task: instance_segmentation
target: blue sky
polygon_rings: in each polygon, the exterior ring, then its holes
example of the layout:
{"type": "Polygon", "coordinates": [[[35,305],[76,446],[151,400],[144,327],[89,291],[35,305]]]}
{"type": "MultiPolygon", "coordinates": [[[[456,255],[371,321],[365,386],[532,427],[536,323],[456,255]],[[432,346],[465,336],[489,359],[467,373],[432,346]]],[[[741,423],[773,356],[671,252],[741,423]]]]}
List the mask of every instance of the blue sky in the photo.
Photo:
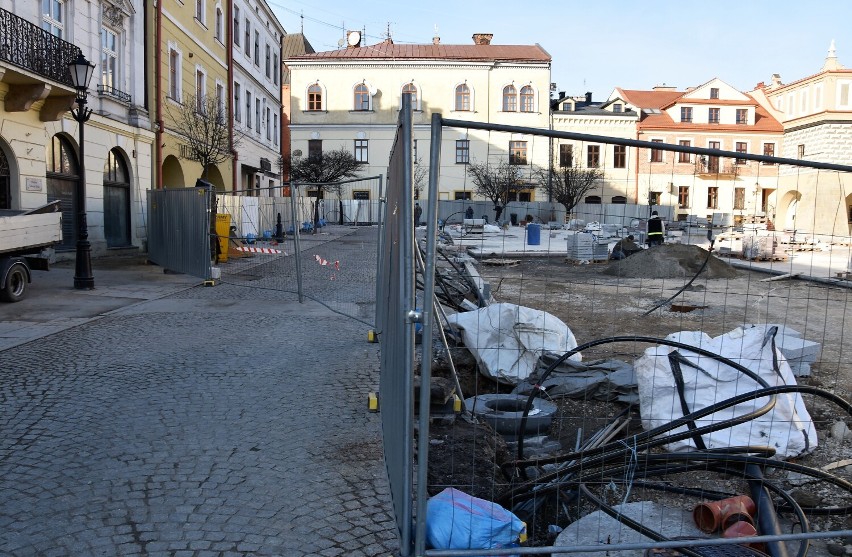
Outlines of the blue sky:
{"type": "Polygon", "coordinates": [[[603,100],[617,85],[626,89],[647,89],[663,83],[683,89],[718,77],[740,90],[749,91],[760,81],[769,82],[772,73],[779,73],[785,84],[820,71],[831,40],[835,38],[839,62],[852,69],[852,0],[813,0],[809,2],[782,0],[611,0],[604,2],[590,0],[559,2],[539,0],[514,1],[494,0],[488,2],[435,0],[412,2],[381,0],[267,0],[288,33],[299,32],[303,23],[305,35],[317,51],[336,49],[345,29],[366,31],[368,45],[384,39],[389,28],[395,43],[429,44],[437,28],[443,44],[472,44],[472,33],[494,33],[493,44],[540,44],[553,57],[551,81],[570,95],[592,91],[595,100],[603,100]]]}

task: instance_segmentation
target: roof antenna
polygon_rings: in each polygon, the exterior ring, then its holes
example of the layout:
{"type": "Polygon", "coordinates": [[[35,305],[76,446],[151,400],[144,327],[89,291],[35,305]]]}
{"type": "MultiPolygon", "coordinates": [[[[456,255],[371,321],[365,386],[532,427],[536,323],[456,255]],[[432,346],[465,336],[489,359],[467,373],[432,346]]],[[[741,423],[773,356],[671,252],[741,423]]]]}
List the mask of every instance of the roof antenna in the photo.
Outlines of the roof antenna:
{"type": "Polygon", "coordinates": [[[303,36],[304,34],[304,18],[303,9],[300,13],[300,31],[303,36]]]}

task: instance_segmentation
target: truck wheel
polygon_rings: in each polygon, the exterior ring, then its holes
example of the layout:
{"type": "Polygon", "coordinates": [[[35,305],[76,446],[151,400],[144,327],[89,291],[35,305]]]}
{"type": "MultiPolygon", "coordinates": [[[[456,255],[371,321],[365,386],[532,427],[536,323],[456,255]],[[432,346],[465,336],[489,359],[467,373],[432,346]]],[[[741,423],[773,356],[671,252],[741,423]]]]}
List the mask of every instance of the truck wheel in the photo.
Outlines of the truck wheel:
{"type": "Polygon", "coordinates": [[[6,281],[0,293],[0,300],[7,302],[17,302],[23,299],[26,295],[28,280],[28,272],[22,263],[16,263],[10,267],[6,277],[6,281]]]}

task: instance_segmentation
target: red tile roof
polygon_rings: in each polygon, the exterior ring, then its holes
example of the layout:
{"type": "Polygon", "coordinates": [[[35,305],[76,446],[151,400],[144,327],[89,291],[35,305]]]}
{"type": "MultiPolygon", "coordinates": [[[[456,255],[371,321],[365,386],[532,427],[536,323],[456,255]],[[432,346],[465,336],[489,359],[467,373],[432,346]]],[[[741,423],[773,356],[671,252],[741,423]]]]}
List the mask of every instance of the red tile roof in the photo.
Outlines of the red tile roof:
{"type": "Polygon", "coordinates": [[[522,61],[548,63],[552,60],[550,56],[540,45],[447,45],[391,44],[384,42],[375,45],[329,51],[293,56],[290,60],[328,60],[332,59],[345,60],[374,59],[418,59],[484,61],[522,61]]]}

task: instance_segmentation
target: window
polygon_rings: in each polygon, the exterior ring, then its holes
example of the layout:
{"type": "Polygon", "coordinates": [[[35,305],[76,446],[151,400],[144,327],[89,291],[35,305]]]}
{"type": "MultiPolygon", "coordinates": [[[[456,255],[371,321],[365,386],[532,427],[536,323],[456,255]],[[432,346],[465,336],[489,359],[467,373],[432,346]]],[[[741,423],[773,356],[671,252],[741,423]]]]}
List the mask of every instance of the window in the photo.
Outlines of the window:
{"type": "Polygon", "coordinates": [[[265,111],[266,131],[266,138],[269,142],[272,138],[271,114],[271,110],[267,107],[265,111]]]}
{"type": "Polygon", "coordinates": [[[560,167],[565,168],[573,166],[573,145],[567,144],[560,144],[559,159],[559,163],[560,167]]]}
{"type": "Polygon", "coordinates": [[[471,200],[472,196],[471,197],[471,192],[467,191],[455,191],[454,194],[454,199],[457,200],[471,200]]]}
{"type": "Polygon", "coordinates": [[[65,0],[42,0],[42,28],[57,37],[64,38],[64,6],[65,0]]]}
{"type": "Polygon", "coordinates": [[[273,56],[273,81],[275,85],[279,85],[279,57],[276,52],[273,56]]]}
{"type": "Polygon", "coordinates": [[[613,112],[616,113],[622,113],[623,111],[623,105],[620,103],[617,103],[613,104],[613,112]]]}
{"type": "Polygon", "coordinates": [[[534,92],[532,86],[525,86],[521,89],[520,94],[521,105],[520,108],[521,112],[534,112],[534,92]]]}
{"type": "Polygon", "coordinates": [[[600,146],[596,145],[590,145],[587,149],[587,168],[596,168],[600,166],[600,146]]]}
{"type": "Polygon", "coordinates": [[[805,155],[805,145],[800,143],[797,147],[797,157],[800,159],[804,159],[805,155]]]}
{"type": "MultiPolygon", "coordinates": [[[[650,162],[655,163],[659,162],[663,162],[663,151],[659,149],[651,149],[650,158],[650,162]]],[[[652,139],[651,141],[654,143],[662,143],[662,139],[652,139]]]]}
{"type": "Polygon", "coordinates": [[[418,94],[417,87],[412,83],[408,83],[403,86],[402,94],[410,94],[410,101],[412,110],[419,110],[418,101],[418,94]]]}
{"type": "Polygon", "coordinates": [[[260,36],[259,31],[255,31],[254,36],[254,62],[256,66],[260,67],[260,36]]]}
{"type": "Polygon", "coordinates": [[[195,0],[195,17],[199,22],[204,23],[205,21],[205,17],[204,0],[195,0]]]}
{"type": "Polygon", "coordinates": [[[720,124],[720,108],[708,108],[708,123],[713,124],[720,124]]]}
{"type": "Polygon", "coordinates": [[[274,124],[273,131],[273,144],[277,146],[279,142],[279,115],[276,113],[273,120],[274,124]]]}
{"type": "Polygon", "coordinates": [[[679,208],[688,208],[689,204],[689,190],[688,186],[678,186],[678,204],[679,208]]]}
{"type": "Polygon", "coordinates": [[[470,156],[470,144],[469,140],[456,140],[456,164],[468,164],[470,156]]]}
{"type": "Polygon", "coordinates": [[[271,79],[271,48],[268,43],[265,47],[265,74],[268,79],[271,79]]]}
{"type": "Polygon", "coordinates": [[[202,113],[204,112],[205,85],[206,77],[204,73],[201,69],[196,69],[196,108],[197,112],[202,113]]]}
{"type": "Polygon", "coordinates": [[[368,161],[368,140],[364,139],[355,139],[354,142],[354,154],[356,162],[367,163],[368,161]]]}
{"type": "Polygon", "coordinates": [[[250,91],[246,91],[246,125],[248,129],[252,129],[252,120],[251,116],[252,102],[252,95],[250,91]]]}
{"type": "Polygon", "coordinates": [[[613,196],[611,200],[612,205],[613,204],[626,204],[627,200],[625,196],[621,196],[620,195],[616,196],[613,196]]]}
{"type": "Polygon", "coordinates": [[[587,196],[584,200],[585,203],[590,204],[601,204],[602,200],[600,196],[594,195],[590,195],[592,196],[587,196]]]}
{"type": "Polygon", "coordinates": [[[322,110],[322,88],[317,82],[308,88],[308,111],[318,111],[322,110]]]}
{"type": "Polygon", "coordinates": [[[354,111],[368,111],[370,108],[370,101],[369,88],[363,83],[358,83],[354,89],[354,111]]]}
{"type": "Polygon", "coordinates": [[[649,205],[654,205],[659,206],[661,203],[661,192],[650,191],[648,194],[649,205]]]}
{"type": "MultiPolygon", "coordinates": [[[[720,156],[711,156],[708,158],[707,171],[713,173],[718,173],[720,170],[720,156]]],[[[708,148],[711,149],[718,150],[722,147],[719,141],[708,141],[708,148]]]]}
{"type": "Polygon", "coordinates": [[[214,34],[215,32],[215,37],[219,42],[223,42],[223,13],[221,7],[217,6],[216,10],[215,23],[214,34]]]}
{"type": "MultiPolygon", "coordinates": [[[[678,152],[678,163],[691,163],[691,154],[686,152],[678,152]]],[[[691,147],[691,140],[679,140],[678,144],[683,147],[691,147]]]]}
{"type": "Polygon", "coordinates": [[[734,202],[733,209],[737,210],[741,210],[745,209],[745,188],[739,187],[734,187],[734,202]]]}
{"type": "MultiPolygon", "coordinates": [[[[773,157],[775,156],[775,143],[763,143],[763,155],[773,157]]],[[[770,165],[774,165],[774,162],[765,162],[762,164],[770,165]]]]}
{"type": "Polygon", "coordinates": [[[260,98],[256,98],[255,103],[255,111],[256,131],[259,136],[261,132],[261,102],[260,98]]]}
{"type": "Polygon", "coordinates": [[[527,141],[509,141],[509,165],[523,165],[527,163],[527,141]]]}
{"type": "Polygon", "coordinates": [[[852,102],[850,102],[850,89],[852,89],[852,82],[844,81],[838,81],[837,90],[838,108],[848,108],[852,102]]]}
{"type": "Polygon", "coordinates": [[[693,120],[693,111],[692,107],[681,107],[681,122],[687,123],[691,123],[693,120]]]}
{"type": "Polygon", "coordinates": [[[514,86],[510,85],[503,88],[503,112],[513,112],[517,111],[517,91],[514,86]]]}
{"type": "Polygon", "coordinates": [[[180,86],[180,53],[174,49],[170,49],[169,54],[169,95],[171,99],[180,102],[181,89],[180,86]]]}
{"type": "Polygon", "coordinates": [[[251,57],[251,35],[250,22],[248,18],[245,18],[245,30],[244,49],[246,56],[251,57]]]}
{"type": "Polygon", "coordinates": [[[236,122],[241,122],[241,85],[238,83],[234,83],[234,99],[233,103],[234,113],[234,118],[236,122]]]}
{"type": "Polygon", "coordinates": [[[318,139],[308,140],[308,158],[314,158],[322,156],[322,140],[318,139]]]}
{"type": "Polygon", "coordinates": [[[808,111],[808,90],[802,90],[800,94],[800,105],[801,109],[800,112],[805,115],[808,111]]]}
{"type": "Polygon", "coordinates": [[[719,88],[711,88],[710,91],[710,99],[718,99],[719,97],[719,88]]]}
{"type": "Polygon", "coordinates": [[[466,84],[457,85],[455,92],[455,111],[471,111],[471,95],[470,88],[466,84]]]}
{"type": "Polygon", "coordinates": [[[614,168],[626,168],[626,146],[619,145],[615,145],[613,149],[614,156],[613,163],[614,168]]]}
{"type": "Polygon", "coordinates": [[[240,12],[239,8],[235,6],[234,8],[233,25],[233,38],[235,46],[240,47],[240,12]]]}
{"type": "Polygon", "coordinates": [[[108,88],[116,88],[119,82],[117,74],[118,64],[118,51],[117,36],[115,32],[105,27],[101,29],[101,85],[108,88]]]}
{"type": "Polygon", "coordinates": [[[748,124],[748,109],[736,109],[736,124],[743,125],[748,124]]]}
{"type": "Polygon", "coordinates": [[[710,186],[708,188],[707,209],[718,209],[718,187],[714,186],[710,186]]]}
{"type": "Polygon", "coordinates": [[[216,91],[217,112],[218,110],[217,118],[224,118],[225,114],[225,103],[224,94],[225,96],[224,88],[222,83],[217,82],[215,87],[216,91]]]}
{"type": "MultiPolygon", "coordinates": [[[[748,151],[747,146],[747,142],[736,142],[735,149],[737,153],[747,153],[748,151]]],[[[746,164],[748,160],[741,158],[735,158],[735,164],[746,164]]]]}

